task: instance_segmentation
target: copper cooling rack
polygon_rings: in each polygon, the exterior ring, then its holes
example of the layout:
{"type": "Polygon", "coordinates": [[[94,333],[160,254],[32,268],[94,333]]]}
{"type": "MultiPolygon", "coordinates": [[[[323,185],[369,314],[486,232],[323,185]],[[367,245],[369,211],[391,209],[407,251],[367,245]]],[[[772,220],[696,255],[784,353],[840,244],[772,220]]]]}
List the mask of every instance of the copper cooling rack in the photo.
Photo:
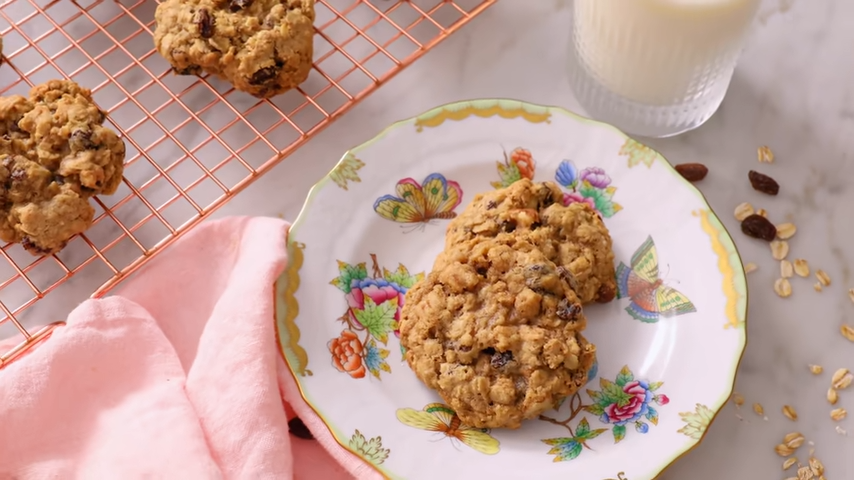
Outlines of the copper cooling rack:
{"type": "Polygon", "coordinates": [[[109,113],[108,121],[124,137],[127,148],[124,183],[115,195],[95,198],[96,218],[92,227],[55,256],[35,258],[13,243],[0,248],[0,339],[16,335],[23,336],[15,348],[0,355],[0,369],[49,334],[60,321],[39,316],[40,306],[71,308],[83,298],[73,298],[68,289],[93,292],[92,296],[102,296],[122,280],[378,87],[497,0],[317,0],[314,67],[308,80],[298,89],[262,102],[215,78],[175,76],[153,47],[155,0],[0,0],[0,35],[3,39],[4,62],[0,68],[0,95],[26,94],[32,85],[59,78],[69,78],[91,89],[98,105],[109,113]]]}

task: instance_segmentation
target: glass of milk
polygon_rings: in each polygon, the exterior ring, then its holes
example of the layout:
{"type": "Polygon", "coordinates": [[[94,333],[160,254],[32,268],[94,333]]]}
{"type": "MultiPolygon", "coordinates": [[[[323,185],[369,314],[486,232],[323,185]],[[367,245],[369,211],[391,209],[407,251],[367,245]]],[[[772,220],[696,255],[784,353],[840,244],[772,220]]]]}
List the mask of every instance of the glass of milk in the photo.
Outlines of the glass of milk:
{"type": "Polygon", "coordinates": [[[725,95],[746,36],[761,0],[574,0],[569,77],[576,97],[589,116],[611,124],[630,134],[652,137],[672,136],[698,127],[711,117],[720,105],[725,95]]]}

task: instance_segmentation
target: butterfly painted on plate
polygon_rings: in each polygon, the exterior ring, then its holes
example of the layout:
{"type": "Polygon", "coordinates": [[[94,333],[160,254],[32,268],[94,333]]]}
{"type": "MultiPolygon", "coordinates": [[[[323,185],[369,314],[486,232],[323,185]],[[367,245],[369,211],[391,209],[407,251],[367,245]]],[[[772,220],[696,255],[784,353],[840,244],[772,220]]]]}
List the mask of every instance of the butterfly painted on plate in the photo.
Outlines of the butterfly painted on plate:
{"type": "Polygon", "coordinates": [[[499,441],[490,435],[490,430],[471,427],[463,424],[452,408],[440,403],[433,403],[426,405],[422,411],[409,408],[398,409],[396,415],[399,421],[405,425],[423,430],[441,433],[445,437],[457,440],[482,454],[493,455],[499,453],[499,441]]]}
{"type": "Polygon", "coordinates": [[[664,284],[659,275],[657,251],[651,235],[632,256],[630,268],[621,262],[617,269],[618,298],[630,298],[630,303],[625,310],[634,318],[645,323],[657,323],[660,317],[669,317],[696,312],[696,308],[686,296],[675,289],[664,284]]]}
{"type": "Polygon", "coordinates": [[[447,180],[444,176],[438,173],[434,173],[427,176],[421,184],[410,178],[406,178],[399,181],[396,186],[396,195],[385,195],[377,199],[373,207],[377,214],[386,219],[399,223],[425,225],[435,219],[451,219],[457,216],[453,210],[461,203],[463,193],[460,185],[456,182],[447,180]]]}

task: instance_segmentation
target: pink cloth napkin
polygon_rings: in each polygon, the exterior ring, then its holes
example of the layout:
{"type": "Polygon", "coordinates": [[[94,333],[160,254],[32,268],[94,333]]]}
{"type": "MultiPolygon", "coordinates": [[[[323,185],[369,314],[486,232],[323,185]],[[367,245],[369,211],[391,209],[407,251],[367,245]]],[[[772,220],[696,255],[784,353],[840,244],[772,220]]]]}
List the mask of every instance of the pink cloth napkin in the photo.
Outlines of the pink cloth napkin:
{"type": "Polygon", "coordinates": [[[0,480],[77,479],[280,479],[331,480],[381,478],[377,473],[336,443],[325,426],[304,402],[276,346],[272,285],[286,264],[285,237],[289,223],[275,219],[239,217],[202,224],[119,287],[114,296],[82,303],[46,342],[0,371],[0,480]],[[288,434],[288,420],[297,414],[317,440],[305,440],[288,434]]]}

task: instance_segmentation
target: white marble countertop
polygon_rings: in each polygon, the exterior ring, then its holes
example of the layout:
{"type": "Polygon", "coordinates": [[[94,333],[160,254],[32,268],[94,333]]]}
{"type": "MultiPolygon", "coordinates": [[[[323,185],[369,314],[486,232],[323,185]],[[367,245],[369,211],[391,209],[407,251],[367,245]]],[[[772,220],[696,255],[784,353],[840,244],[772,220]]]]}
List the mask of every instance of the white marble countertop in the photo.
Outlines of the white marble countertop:
{"type": "MultiPolygon", "coordinates": [[[[854,205],[854,87],[854,3],[847,0],[767,0],[721,110],[701,129],[672,139],[646,141],[674,163],[701,162],[710,167],[710,175],[699,185],[734,237],[744,259],[760,266],[750,275],[749,340],[735,389],[747,400],[740,412],[730,403],[719,416],[701,445],[666,470],[664,480],[763,479],[791,477],[795,471],[783,472],[774,447],[787,432],[800,431],[814,444],[815,455],[825,463],[828,480],[854,479],[854,425],[851,418],[837,424],[851,434],[837,433],[825,396],[832,371],[843,366],[854,369],[854,345],[841,337],[838,327],[845,322],[854,325],[854,305],[845,292],[854,285],[854,221],[844,205],[854,205]],[[778,299],[771,287],[780,273],[766,246],[742,236],[731,212],[744,200],[766,209],[773,220],[795,222],[799,233],[791,240],[792,258],[804,258],[830,275],[833,283],[820,294],[812,289],[812,281],[797,279],[791,299],[778,299]],[[751,191],[745,173],[756,165],[756,148],[768,144],[776,154],[776,164],[763,168],[781,183],[781,194],[774,199],[751,191]],[[793,424],[780,413],[784,403],[796,407],[800,418],[793,424]],[[751,412],[754,401],[764,405],[767,420],[751,412]],[[826,373],[813,377],[807,364],[823,365],[826,373]]],[[[331,169],[346,149],[370,139],[388,124],[444,103],[473,98],[504,97],[580,110],[567,83],[566,64],[570,0],[503,0],[379,90],[219,210],[215,215],[269,215],[294,220],[310,187],[331,169]]],[[[843,394],[839,405],[854,411],[854,388],[843,394]]],[[[67,307],[62,300],[50,306],[67,307]]]]}
{"type": "MultiPolygon", "coordinates": [[[[671,139],[646,141],[674,163],[701,162],[710,167],[710,175],[699,185],[732,234],[746,262],[755,262],[760,268],[749,276],[750,296],[747,348],[735,388],[747,400],[740,412],[731,404],[721,413],[702,444],[667,470],[662,478],[699,480],[788,478],[795,472],[781,470],[782,461],[773,448],[787,432],[799,431],[815,444],[815,455],[825,463],[828,479],[854,479],[854,427],[850,418],[838,424],[851,432],[846,437],[836,431],[825,396],[832,371],[843,366],[854,369],[854,344],[842,338],[838,330],[843,321],[854,325],[854,305],[845,292],[854,285],[854,217],[844,205],[854,205],[854,77],[854,3],[845,0],[799,1],[766,2],[722,108],[706,125],[691,133],[671,139]],[[774,220],[795,222],[799,233],[790,241],[793,258],[804,258],[830,275],[833,283],[820,294],[812,289],[813,279],[794,282],[795,292],[788,300],[777,297],[771,287],[780,273],[766,246],[742,236],[732,212],[744,200],[766,209],[774,220]],[[750,190],[745,173],[757,164],[756,148],[768,144],[776,154],[776,164],[764,169],[781,183],[781,195],[770,199],[750,190]],[[793,424],[780,411],[785,403],[795,407],[800,418],[793,424]],[[749,406],[756,401],[765,407],[767,422],[755,414],[749,406]],[[807,364],[823,365],[826,373],[813,377],[807,364]]],[[[421,59],[217,212],[216,217],[233,214],[278,215],[294,220],[310,187],[335,164],[344,150],[369,139],[390,123],[447,102],[472,98],[507,97],[579,110],[568,85],[565,68],[570,4],[569,0],[504,0],[421,59]]],[[[854,411],[854,391],[844,392],[839,405],[854,411]]]]}

